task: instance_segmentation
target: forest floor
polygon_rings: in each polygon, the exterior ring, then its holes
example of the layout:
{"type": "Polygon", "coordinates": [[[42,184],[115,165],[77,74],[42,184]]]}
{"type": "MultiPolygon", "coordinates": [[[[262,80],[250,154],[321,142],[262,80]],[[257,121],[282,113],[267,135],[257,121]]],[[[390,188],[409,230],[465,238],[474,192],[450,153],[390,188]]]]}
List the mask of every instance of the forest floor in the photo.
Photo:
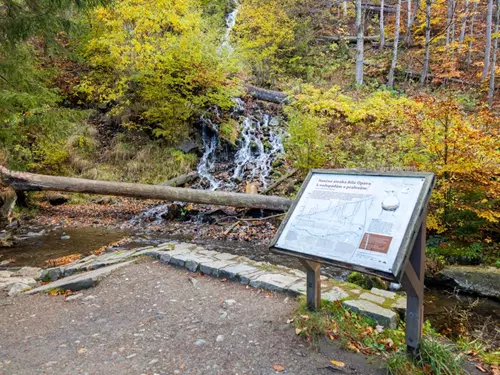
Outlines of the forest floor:
{"type": "Polygon", "coordinates": [[[380,363],[370,363],[364,356],[343,350],[335,343],[320,342],[317,350],[312,350],[286,321],[293,317],[296,306],[295,299],[279,293],[269,293],[232,282],[225,282],[206,276],[194,276],[189,272],[150,261],[143,261],[116,271],[94,288],[84,291],[81,297],[67,302],[63,296],[34,295],[11,298],[0,302],[0,334],[2,341],[0,348],[0,374],[199,374],[273,374],[277,373],[300,374],[329,374],[333,371],[327,368],[330,360],[345,362],[342,374],[384,374],[380,363]]]}

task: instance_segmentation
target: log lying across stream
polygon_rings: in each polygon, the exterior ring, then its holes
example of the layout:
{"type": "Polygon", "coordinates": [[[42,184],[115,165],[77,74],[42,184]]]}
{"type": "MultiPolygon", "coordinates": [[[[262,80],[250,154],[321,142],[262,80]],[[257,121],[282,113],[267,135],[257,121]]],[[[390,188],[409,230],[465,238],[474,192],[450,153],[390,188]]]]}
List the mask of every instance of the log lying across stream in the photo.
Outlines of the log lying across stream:
{"type": "Polygon", "coordinates": [[[44,175],[22,172],[13,172],[0,165],[0,181],[18,191],[56,191],[118,196],[147,199],[187,202],[248,208],[255,208],[279,211],[287,211],[293,200],[275,196],[265,196],[257,194],[249,194],[199,190],[166,186],[103,181],[44,175]]]}

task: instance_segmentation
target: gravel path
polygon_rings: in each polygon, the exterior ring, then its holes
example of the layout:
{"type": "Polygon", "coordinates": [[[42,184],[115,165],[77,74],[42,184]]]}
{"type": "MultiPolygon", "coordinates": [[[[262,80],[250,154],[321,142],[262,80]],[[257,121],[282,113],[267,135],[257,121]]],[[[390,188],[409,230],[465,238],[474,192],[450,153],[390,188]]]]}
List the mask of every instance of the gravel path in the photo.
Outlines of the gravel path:
{"type": "Polygon", "coordinates": [[[272,294],[235,283],[198,275],[150,261],[144,261],[116,271],[94,288],[84,291],[82,297],[66,302],[62,296],[39,295],[0,299],[0,374],[202,374],[206,375],[245,374],[274,374],[273,365],[283,365],[286,374],[333,374],[326,367],[330,358],[347,363],[343,373],[368,375],[386,373],[359,355],[344,351],[323,341],[318,352],[310,349],[286,322],[293,314],[296,303],[294,298],[279,294],[272,294]]]}

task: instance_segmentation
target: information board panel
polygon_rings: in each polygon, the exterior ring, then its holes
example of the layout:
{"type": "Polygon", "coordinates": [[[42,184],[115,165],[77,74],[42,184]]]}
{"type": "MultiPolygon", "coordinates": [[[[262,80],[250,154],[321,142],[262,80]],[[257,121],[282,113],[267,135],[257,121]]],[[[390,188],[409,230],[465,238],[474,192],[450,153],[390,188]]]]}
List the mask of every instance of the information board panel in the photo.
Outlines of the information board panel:
{"type": "Polygon", "coordinates": [[[379,275],[387,279],[400,281],[402,274],[402,267],[408,256],[421,222],[423,212],[427,204],[433,184],[433,174],[429,173],[363,171],[352,170],[313,170],[309,174],[301,189],[297,198],[282,224],[271,246],[276,250],[323,263],[328,263],[379,275]]]}

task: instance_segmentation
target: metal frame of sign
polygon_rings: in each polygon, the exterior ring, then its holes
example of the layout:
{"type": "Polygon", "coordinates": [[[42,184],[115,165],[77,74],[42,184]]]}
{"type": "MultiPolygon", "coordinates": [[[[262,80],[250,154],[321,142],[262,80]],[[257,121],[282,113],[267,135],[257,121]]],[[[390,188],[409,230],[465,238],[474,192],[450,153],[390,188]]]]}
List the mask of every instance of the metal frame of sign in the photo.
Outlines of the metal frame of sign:
{"type": "Polygon", "coordinates": [[[314,169],[309,172],[297,196],[277,232],[270,245],[271,251],[284,255],[291,255],[299,258],[304,261],[326,264],[370,274],[378,276],[391,281],[401,282],[413,246],[421,230],[421,225],[425,218],[427,206],[435,180],[433,173],[423,172],[391,171],[386,172],[378,171],[340,169],[330,170],[314,169]],[[392,269],[393,274],[374,269],[321,257],[277,247],[276,245],[283,231],[302,196],[313,174],[349,175],[391,177],[420,177],[425,179],[410,219],[392,269]]]}

